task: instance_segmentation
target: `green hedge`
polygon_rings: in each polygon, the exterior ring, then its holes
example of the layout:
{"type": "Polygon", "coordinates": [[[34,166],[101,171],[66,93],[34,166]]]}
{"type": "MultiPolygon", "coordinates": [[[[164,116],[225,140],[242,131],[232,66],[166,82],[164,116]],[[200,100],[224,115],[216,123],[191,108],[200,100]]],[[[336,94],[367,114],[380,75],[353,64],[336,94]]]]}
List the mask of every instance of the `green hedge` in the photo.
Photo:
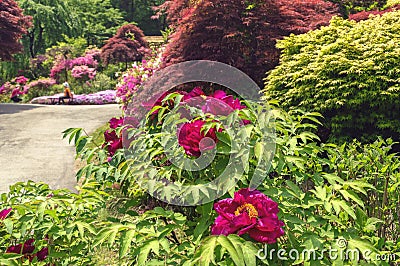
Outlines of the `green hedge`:
{"type": "Polygon", "coordinates": [[[322,112],[326,119],[325,125],[331,130],[331,139],[356,138],[367,140],[374,139],[376,135],[393,138],[399,141],[400,131],[400,70],[399,66],[400,58],[400,11],[395,11],[357,23],[339,18],[334,18],[329,26],[302,35],[292,36],[278,42],[277,46],[282,50],[280,65],[269,74],[265,82],[265,92],[268,99],[278,99],[284,108],[298,107],[305,110],[322,112]]]}

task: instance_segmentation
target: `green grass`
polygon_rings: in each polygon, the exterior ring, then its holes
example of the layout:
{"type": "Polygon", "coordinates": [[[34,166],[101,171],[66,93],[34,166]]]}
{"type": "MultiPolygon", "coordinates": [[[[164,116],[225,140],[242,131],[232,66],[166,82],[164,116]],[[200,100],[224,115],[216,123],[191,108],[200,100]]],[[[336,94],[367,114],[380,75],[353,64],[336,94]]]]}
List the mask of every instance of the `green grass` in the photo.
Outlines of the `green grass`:
{"type": "Polygon", "coordinates": [[[105,141],[104,136],[104,132],[110,128],[108,123],[105,123],[105,124],[96,129],[93,133],[89,134],[93,139],[94,140],[90,143],[88,145],[89,148],[93,148],[97,146],[101,146],[104,142],[105,141]]]}

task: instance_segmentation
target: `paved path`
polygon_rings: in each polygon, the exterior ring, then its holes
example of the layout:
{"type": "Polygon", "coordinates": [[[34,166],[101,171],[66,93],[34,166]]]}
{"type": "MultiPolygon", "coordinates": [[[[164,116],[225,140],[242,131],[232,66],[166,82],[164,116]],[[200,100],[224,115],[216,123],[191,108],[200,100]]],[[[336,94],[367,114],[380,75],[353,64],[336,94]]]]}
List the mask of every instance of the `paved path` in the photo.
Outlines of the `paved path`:
{"type": "Polygon", "coordinates": [[[74,147],[68,144],[67,140],[62,140],[62,132],[69,128],[83,128],[90,133],[107,122],[112,117],[122,114],[117,105],[89,106],[81,105],[61,106],[9,104],[0,104],[0,193],[8,191],[9,185],[22,181],[32,180],[37,182],[42,181],[47,183],[53,188],[66,188],[73,189],[76,185],[74,166],[74,147]]]}

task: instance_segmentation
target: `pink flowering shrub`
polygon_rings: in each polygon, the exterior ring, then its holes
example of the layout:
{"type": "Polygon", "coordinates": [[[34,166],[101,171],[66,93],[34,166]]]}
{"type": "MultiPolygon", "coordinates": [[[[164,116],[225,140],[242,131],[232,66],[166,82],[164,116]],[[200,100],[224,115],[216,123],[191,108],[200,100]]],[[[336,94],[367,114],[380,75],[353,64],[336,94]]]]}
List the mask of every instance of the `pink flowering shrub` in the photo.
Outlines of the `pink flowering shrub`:
{"type": "Polygon", "coordinates": [[[19,77],[16,77],[10,81],[5,82],[4,84],[0,86],[0,101],[8,101],[12,98],[21,96],[27,94],[29,90],[29,86],[27,84],[28,80],[29,81],[26,77],[22,76],[17,76],[19,77]]]}
{"type": "Polygon", "coordinates": [[[154,72],[158,70],[162,62],[161,52],[157,57],[149,60],[144,60],[140,63],[134,62],[131,67],[126,71],[119,77],[119,81],[116,87],[117,95],[118,102],[125,107],[128,105],[136,91],[140,88],[142,84],[152,76],[154,72]]]}
{"type": "Polygon", "coordinates": [[[35,80],[33,81],[28,84],[29,89],[47,89],[56,84],[57,83],[56,80],[55,80],[51,78],[41,78],[37,80],[35,80]]]}
{"type": "MultiPolygon", "coordinates": [[[[96,50],[89,50],[85,55],[85,56],[78,57],[73,59],[67,59],[63,58],[56,62],[52,68],[50,72],[50,77],[56,79],[57,81],[60,77],[60,74],[64,71],[68,71],[73,70],[74,67],[79,66],[86,66],[87,68],[96,69],[98,65],[98,61],[94,58],[98,57],[98,54],[96,50]]],[[[93,74],[93,71],[90,72],[93,74]]],[[[94,74],[95,76],[95,71],[94,74]]]]}
{"type": "Polygon", "coordinates": [[[25,93],[28,94],[28,98],[31,99],[44,95],[49,95],[53,94],[51,90],[53,86],[57,84],[56,80],[51,78],[39,78],[39,79],[32,81],[26,85],[26,89],[25,93]]]}
{"type": "Polygon", "coordinates": [[[73,67],[71,73],[72,77],[76,78],[77,79],[87,79],[91,80],[95,78],[96,74],[96,72],[95,68],[91,68],[86,65],[77,65],[73,67]]]}
{"type": "Polygon", "coordinates": [[[27,78],[23,76],[19,76],[17,77],[16,77],[14,81],[16,81],[14,82],[21,85],[25,85],[28,81],[28,78],[27,78]]]}

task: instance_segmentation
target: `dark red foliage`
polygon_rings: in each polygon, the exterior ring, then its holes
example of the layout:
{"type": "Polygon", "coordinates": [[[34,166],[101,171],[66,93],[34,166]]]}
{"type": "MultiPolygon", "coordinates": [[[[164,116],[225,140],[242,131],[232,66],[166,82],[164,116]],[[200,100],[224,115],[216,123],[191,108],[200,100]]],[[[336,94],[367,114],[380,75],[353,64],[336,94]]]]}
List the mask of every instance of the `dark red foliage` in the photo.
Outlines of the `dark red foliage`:
{"type": "Polygon", "coordinates": [[[166,65],[192,60],[212,60],[222,62],[237,67],[254,79],[257,83],[261,84],[266,72],[277,65],[279,58],[279,51],[275,48],[276,40],[293,33],[303,33],[323,25],[327,25],[332,17],[339,14],[337,5],[321,0],[255,0],[251,1],[233,0],[209,0],[197,1],[193,4],[188,4],[186,0],[181,0],[169,4],[168,17],[176,27],[176,32],[171,36],[171,40],[164,53],[166,65]]]}
{"type": "Polygon", "coordinates": [[[21,52],[23,48],[22,44],[19,41],[22,36],[27,33],[27,29],[32,25],[32,18],[29,16],[24,16],[22,10],[14,0],[0,0],[0,61],[7,61],[13,59],[12,55],[21,52]]]}
{"type": "Polygon", "coordinates": [[[115,63],[122,62],[126,63],[136,61],[141,61],[143,57],[150,53],[149,45],[145,39],[142,30],[136,26],[132,24],[128,24],[121,27],[113,37],[108,40],[106,44],[102,47],[100,56],[104,64],[107,65],[111,63],[115,63]]]}
{"type": "Polygon", "coordinates": [[[159,6],[153,8],[157,11],[158,11],[156,15],[152,18],[159,18],[161,15],[166,14],[166,18],[171,27],[176,27],[181,18],[185,17],[191,10],[187,8],[191,5],[189,0],[168,0],[159,6]]]}
{"type": "Polygon", "coordinates": [[[367,11],[363,11],[353,14],[352,13],[349,17],[350,20],[358,21],[357,22],[368,19],[370,15],[382,15],[382,14],[396,10],[400,10],[400,4],[398,5],[396,5],[384,10],[377,10],[367,11]]]}

